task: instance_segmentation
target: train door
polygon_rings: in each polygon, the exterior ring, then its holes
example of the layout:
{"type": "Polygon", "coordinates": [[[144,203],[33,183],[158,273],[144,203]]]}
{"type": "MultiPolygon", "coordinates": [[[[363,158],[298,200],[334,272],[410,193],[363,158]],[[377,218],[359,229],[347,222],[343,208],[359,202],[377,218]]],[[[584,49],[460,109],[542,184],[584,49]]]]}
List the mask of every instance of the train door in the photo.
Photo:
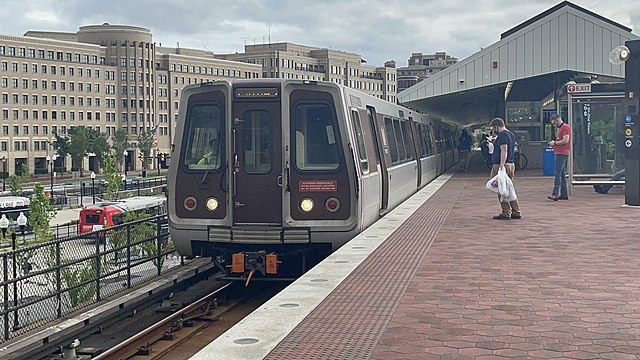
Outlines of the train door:
{"type": "Polygon", "coordinates": [[[232,133],[231,163],[233,174],[233,224],[261,224],[282,225],[282,185],[281,152],[282,146],[281,115],[279,89],[248,89],[236,88],[234,92],[232,133]]]}
{"type": "Polygon", "coordinates": [[[372,107],[368,106],[367,111],[376,153],[376,164],[379,178],[379,182],[381,185],[381,190],[379,197],[380,210],[386,210],[388,206],[388,173],[387,166],[385,166],[385,157],[383,152],[383,148],[379,140],[380,138],[379,128],[376,121],[376,110],[372,107]]]}

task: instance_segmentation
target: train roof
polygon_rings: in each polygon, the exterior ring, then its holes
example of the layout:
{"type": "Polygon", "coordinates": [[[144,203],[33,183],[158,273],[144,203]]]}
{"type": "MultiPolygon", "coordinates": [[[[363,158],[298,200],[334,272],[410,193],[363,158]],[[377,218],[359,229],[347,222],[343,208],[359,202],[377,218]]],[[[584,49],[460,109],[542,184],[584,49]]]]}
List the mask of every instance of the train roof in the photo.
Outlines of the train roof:
{"type": "Polygon", "coordinates": [[[11,208],[21,206],[27,206],[31,203],[30,202],[29,198],[25,197],[17,196],[0,196],[0,208],[11,208]]]}
{"type": "Polygon", "coordinates": [[[138,210],[143,208],[162,205],[162,204],[166,203],[166,198],[157,196],[138,196],[134,197],[118,200],[120,201],[106,201],[93,204],[85,206],[84,209],[102,209],[108,206],[114,206],[126,211],[138,210]]]}

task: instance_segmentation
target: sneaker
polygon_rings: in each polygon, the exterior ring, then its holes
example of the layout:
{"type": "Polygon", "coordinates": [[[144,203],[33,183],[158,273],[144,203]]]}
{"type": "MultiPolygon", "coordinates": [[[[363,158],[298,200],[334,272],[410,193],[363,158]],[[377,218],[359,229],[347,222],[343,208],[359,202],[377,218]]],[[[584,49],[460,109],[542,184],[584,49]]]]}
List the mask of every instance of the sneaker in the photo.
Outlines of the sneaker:
{"type": "Polygon", "coordinates": [[[595,192],[602,194],[606,194],[609,192],[601,187],[596,188],[594,187],[595,192]]]}
{"type": "Polygon", "coordinates": [[[551,196],[547,196],[547,199],[555,201],[558,201],[558,196],[556,195],[549,195],[551,196]]]}
{"type": "Polygon", "coordinates": [[[500,220],[511,220],[512,217],[510,216],[505,215],[501,213],[501,214],[494,216],[493,215],[493,219],[500,220]]]}
{"type": "Polygon", "coordinates": [[[520,219],[522,218],[521,214],[512,214],[511,217],[511,219],[520,219]]]}

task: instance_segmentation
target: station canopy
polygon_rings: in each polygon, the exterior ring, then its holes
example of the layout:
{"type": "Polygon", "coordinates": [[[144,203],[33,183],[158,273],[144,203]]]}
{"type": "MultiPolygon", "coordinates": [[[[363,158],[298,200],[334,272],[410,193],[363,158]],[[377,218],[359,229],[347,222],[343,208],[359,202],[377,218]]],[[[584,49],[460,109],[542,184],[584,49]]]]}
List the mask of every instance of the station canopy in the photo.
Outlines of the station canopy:
{"type": "Polygon", "coordinates": [[[565,1],[501,34],[500,40],[463,60],[429,77],[398,94],[398,101],[406,106],[462,125],[485,124],[497,116],[504,116],[505,102],[520,101],[539,101],[543,103],[554,99],[569,81],[585,78],[600,82],[624,81],[624,65],[613,65],[609,60],[610,51],[629,40],[640,39],[629,28],[567,1],[565,1]]]}

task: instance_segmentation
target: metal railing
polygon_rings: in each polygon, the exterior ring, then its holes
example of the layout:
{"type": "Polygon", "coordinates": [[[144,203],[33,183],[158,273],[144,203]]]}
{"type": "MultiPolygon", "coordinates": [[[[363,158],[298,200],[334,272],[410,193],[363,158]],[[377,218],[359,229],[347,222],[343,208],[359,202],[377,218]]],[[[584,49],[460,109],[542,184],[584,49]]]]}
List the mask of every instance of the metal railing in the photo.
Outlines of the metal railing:
{"type": "Polygon", "coordinates": [[[85,234],[65,237],[27,247],[16,249],[16,242],[22,235],[11,234],[13,250],[0,254],[0,298],[3,302],[0,308],[0,343],[9,340],[77,310],[117,294],[152,279],[173,267],[184,264],[184,260],[176,254],[170,241],[166,221],[166,214],[135,221],[85,234]]]}

